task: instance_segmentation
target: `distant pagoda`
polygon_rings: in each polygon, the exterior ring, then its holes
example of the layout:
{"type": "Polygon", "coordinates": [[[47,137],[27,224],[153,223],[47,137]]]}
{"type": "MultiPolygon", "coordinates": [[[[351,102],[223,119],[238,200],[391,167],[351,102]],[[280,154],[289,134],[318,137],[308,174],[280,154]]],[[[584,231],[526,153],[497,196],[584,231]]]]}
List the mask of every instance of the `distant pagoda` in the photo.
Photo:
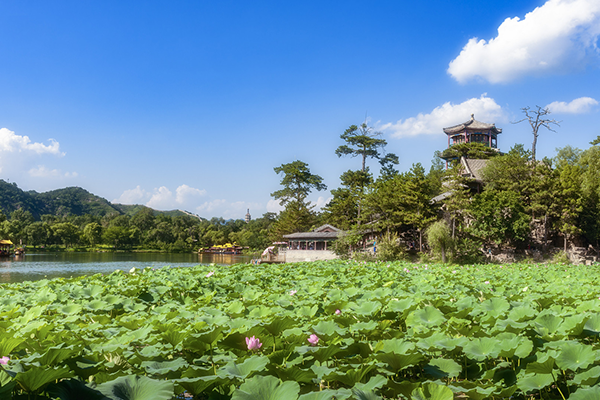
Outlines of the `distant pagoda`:
{"type": "Polygon", "coordinates": [[[247,209],[247,212],[245,216],[245,222],[248,223],[251,221],[251,216],[249,212],[249,209],[247,209]]]}
{"type": "Polygon", "coordinates": [[[474,114],[471,114],[471,119],[468,121],[451,127],[443,128],[444,133],[448,136],[448,148],[456,144],[473,142],[480,143],[491,148],[497,149],[497,136],[502,133],[502,129],[496,127],[495,124],[491,124],[478,121],[474,119],[474,114]]]}

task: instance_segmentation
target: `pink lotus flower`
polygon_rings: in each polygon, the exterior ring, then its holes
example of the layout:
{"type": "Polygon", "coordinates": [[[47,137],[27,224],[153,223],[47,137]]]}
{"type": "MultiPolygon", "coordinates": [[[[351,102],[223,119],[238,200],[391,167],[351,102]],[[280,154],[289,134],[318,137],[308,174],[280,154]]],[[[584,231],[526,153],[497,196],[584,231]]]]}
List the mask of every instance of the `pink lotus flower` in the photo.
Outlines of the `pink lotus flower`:
{"type": "Polygon", "coordinates": [[[309,343],[313,346],[315,346],[317,345],[319,341],[319,337],[315,334],[311,334],[309,338],[307,339],[309,343]]]}
{"type": "Polygon", "coordinates": [[[205,274],[205,277],[208,278],[214,275],[214,271],[209,272],[206,276],[205,274]]]}
{"type": "Polygon", "coordinates": [[[7,364],[10,359],[8,356],[5,356],[0,358],[0,364],[4,365],[8,365],[7,364]]]}
{"type": "Polygon", "coordinates": [[[336,309],[335,311],[335,315],[340,315],[341,314],[341,310],[340,309],[336,309]]]}
{"type": "Polygon", "coordinates": [[[292,290],[288,293],[293,296],[294,295],[297,293],[297,290],[292,290]]]}
{"type": "Polygon", "coordinates": [[[255,338],[255,336],[253,336],[250,338],[246,337],[245,339],[247,344],[248,350],[259,350],[262,345],[262,344],[258,338],[255,338]]]}

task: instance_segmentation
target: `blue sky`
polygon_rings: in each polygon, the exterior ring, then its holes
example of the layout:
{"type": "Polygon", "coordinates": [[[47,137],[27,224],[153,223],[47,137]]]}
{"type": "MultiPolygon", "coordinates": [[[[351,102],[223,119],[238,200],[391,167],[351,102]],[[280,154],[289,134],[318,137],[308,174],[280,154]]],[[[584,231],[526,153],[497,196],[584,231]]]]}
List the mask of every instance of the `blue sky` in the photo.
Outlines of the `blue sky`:
{"type": "MultiPolygon", "coordinates": [[[[206,217],[243,218],[248,207],[254,218],[279,208],[269,195],[280,187],[273,167],[301,159],[334,190],[343,171],[360,168],[360,159],[336,157],[334,151],[342,143],[339,136],[348,126],[368,120],[388,141],[387,151],[398,154],[402,172],[418,161],[428,169],[435,150],[444,150],[447,139],[441,128],[466,121],[473,112],[477,120],[495,124],[504,130],[497,144],[503,151],[520,142],[530,149],[532,137],[528,124],[511,124],[522,117],[521,107],[548,106],[561,123],[556,132],[542,131],[537,148],[538,157],[555,155],[555,148],[570,145],[585,149],[600,133],[600,53],[597,46],[600,33],[600,4],[599,0],[500,1],[496,2],[467,1],[377,2],[358,1],[248,2],[157,1],[141,2],[103,1],[4,1],[0,3],[0,177],[18,184],[21,188],[40,192],[77,185],[111,201],[147,205],[160,210],[184,209],[206,217]]],[[[312,194],[311,199],[322,206],[330,196],[329,190],[312,194]]],[[[377,162],[370,161],[371,170],[377,172],[377,162]]]]}

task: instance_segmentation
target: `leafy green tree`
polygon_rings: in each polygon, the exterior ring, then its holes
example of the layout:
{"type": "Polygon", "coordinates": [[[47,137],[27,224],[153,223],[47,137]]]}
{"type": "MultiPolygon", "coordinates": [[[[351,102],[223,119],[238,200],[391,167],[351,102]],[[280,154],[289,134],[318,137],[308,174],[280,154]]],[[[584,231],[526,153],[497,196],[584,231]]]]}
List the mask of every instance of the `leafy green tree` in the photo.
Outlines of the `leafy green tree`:
{"type": "Polygon", "coordinates": [[[467,143],[463,143],[455,144],[442,152],[439,157],[450,160],[451,165],[456,165],[462,156],[469,159],[489,159],[500,154],[498,151],[483,144],[478,142],[469,142],[467,143]]]}
{"type": "Polygon", "coordinates": [[[518,194],[511,191],[498,191],[490,189],[475,197],[471,205],[470,210],[473,219],[469,229],[472,234],[485,240],[497,244],[512,244],[525,241],[530,231],[530,223],[531,217],[525,212],[525,208],[518,194]]]}
{"type": "MultiPolygon", "coordinates": [[[[352,157],[360,156],[362,159],[362,172],[366,172],[366,160],[368,157],[373,158],[380,158],[380,152],[387,144],[386,140],[379,138],[382,136],[382,132],[376,132],[364,122],[360,126],[352,125],[339,137],[346,142],[346,144],[338,147],[335,152],[338,157],[350,155],[352,157]]],[[[394,161],[390,155],[387,160],[394,161]]]]}
{"type": "Polygon", "coordinates": [[[20,243],[22,240],[26,240],[27,236],[26,230],[27,226],[34,222],[34,219],[31,212],[21,209],[17,209],[11,213],[10,220],[9,230],[11,239],[15,244],[20,243]]]}
{"type": "Polygon", "coordinates": [[[448,255],[450,254],[454,245],[454,241],[451,234],[450,228],[445,220],[440,220],[433,223],[427,230],[426,234],[428,243],[434,253],[440,257],[443,263],[446,263],[448,255]]]}
{"type": "Polygon", "coordinates": [[[579,165],[564,164],[557,172],[558,174],[556,204],[555,202],[556,222],[557,228],[564,238],[564,250],[566,253],[569,240],[574,236],[581,233],[581,229],[578,224],[580,215],[583,210],[582,181],[582,171],[579,165]]]}
{"type": "Polygon", "coordinates": [[[56,236],[59,237],[63,244],[68,247],[73,245],[79,242],[80,236],[80,231],[78,227],[73,224],[68,222],[58,223],[53,225],[52,228],[56,236]]]}
{"type": "Polygon", "coordinates": [[[102,227],[98,222],[93,222],[86,225],[83,231],[83,237],[89,242],[92,247],[96,246],[96,244],[100,242],[102,238],[102,227]]]}
{"type": "Polygon", "coordinates": [[[341,175],[341,187],[331,191],[332,195],[332,200],[323,208],[323,217],[326,222],[343,230],[348,230],[353,225],[358,223],[359,210],[358,206],[363,192],[363,188],[369,185],[373,180],[368,168],[365,172],[349,170],[345,172],[341,175]]]}
{"type": "Polygon", "coordinates": [[[44,223],[40,221],[36,221],[29,225],[25,228],[26,232],[27,240],[27,244],[35,246],[47,243],[46,242],[48,237],[48,233],[44,223]]]}
{"type": "Polygon", "coordinates": [[[283,174],[281,181],[283,188],[270,194],[272,197],[280,202],[285,208],[280,214],[273,231],[275,236],[279,238],[285,234],[306,230],[315,222],[316,216],[313,210],[314,206],[306,199],[310,192],[314,189],[319,191],[327,189],[326,185],[322,183],[323,179],[319,176],[311,173],[308,164],[298,160],[291,163],[284,164],[274,169],[277,174],[283,174]]]}

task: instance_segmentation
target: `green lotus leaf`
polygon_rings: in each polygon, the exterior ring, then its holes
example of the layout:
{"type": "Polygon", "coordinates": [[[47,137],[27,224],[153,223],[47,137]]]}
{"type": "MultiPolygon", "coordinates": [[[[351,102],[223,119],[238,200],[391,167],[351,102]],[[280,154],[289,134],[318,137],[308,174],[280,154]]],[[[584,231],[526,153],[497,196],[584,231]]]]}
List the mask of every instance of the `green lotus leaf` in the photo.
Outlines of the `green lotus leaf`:
{"type": "Polygon", "coordinates": [[[118,304],[123,302],[123,298],[119,296],[113,295],[108,295],[104,297],[103,296],[103,300],[109,304],[112,305],[118,304]]]}
{"type": "Polygon", "coordinates": [[[53,398],[58,398],[61,400],[79,400],[83,399],[90,400],[107,400],[107,398],[100,392],[88,386],[84,383],[75,379],[69,379],[49,384],[46,390],[53,398]]]}
{"type": "Polygon", "coordinates": [[[569,370],[574,371],[587,368],[590,364],[594,362],[596,358],[596,353],[591,346],[578,343],[567,343],[566,345],[562,346],[560,355],[556,359],[556,363],[559,368],[563,370],[569,370]]]}
{"type": "Polygon", "coordinates": [[[492,298],[487,300],[481,303],[480,307],[481,311],[485,313],[488,317],[497,318],[503,314],[510,309],[510,305],[506,299],[497,297],[492,298]]]}
{"type": "Polygon", "coordinates": [[[103,383],[97,386],[97,390],[106,396],[113,400],[171,400],[174,395],[174,389],[173,382],[162,380],[155,380],[144,376],[129,375],[120,377],[111,381],[103,383]]]}
{"type": "Polygon", "coordinates": [[[248,307],[249,312],[248,315],[251,318],[264,318],[268,316],[273,315],[273,310],[271,307],[259,305],[260,306],[254,306],[248,307]]]}
{"type": "Polygon", "coordinates": [[[230,379],[234,378],[242,380],[247,378],[252,373],[264,370],[269,361],[268,357],[255,355],[248,358],[242,363],[238,364],[232,361],[228,363],[217,371],[217,375],[223,379],[227,378],[230,379]]]}
{"type": "Polygon", "coordinates": [[[442,378],[448,377],[453,378],[458,376],[462,370],[462,366],[451,359],[436,358],[430,360],[428,364],[424,368],[425,372],[430,375],[437,379],[442,378]]]}
{"type": "Polygon", "coordinates": [[[378,312],[381,308],[382,306],[380,302],[376,301],[363,301],[362,303],[361,301],[359,306],[353,308],[353,312],[360,315],[367,316],[371,316],[378,312]]]}
{"type": "Polygon", "coordinates": [[[342,383],[348,386],[352,387],[358,383],[363,381],[377,366],[373,364],[370,365],[366,364],[362,364],[355,368],[349,368],[342,372],[340,371],[331,373],[323,377],[324,380],[329,381],[337,381],[342,383]]]}
{"type": "Polygon", "coordinates": [[[365,391],[358,389],[354,388],[353,387],[352,392],[354,396],[357,400],[381,400],[382,398],[371,391],[365,391]]]}
{"type": "Polygon", "coordinates": [[[339,334],[343,334],[344,331],[335,321],[330,320],[326,321],[320,321],[316,326],[315,324],[312,328],[316,334],[321,335],[325,335],[330,336],[336,333],[339,334]]]}
{"type": "Polygon", "coordinates": [[[235,315],[243,313],[245,309],[244,303],[238,300],[231,302],[226,308],[227,312],[235,315]]]}
{"type": "Polygon", "coordinates": [[[96,285],[92,285],[84,288],[83,287],[81,292],[84,297],[96,297],[100,295],[104,290],[102,286],[96,285]]]}
{"type": "Polygon", "coordinates": [[[271,335],[276,336],[280,335],[284,331],[293,327],[297,325],[297,321],[287,316],[282,317],[276,317],[268,324],[263,326],[271,335]]]}
{"type": "Polygon", "coordinates": [[[600,375],[600,366],[595,366],[590,369],[586,371],[576,374],[573,378],[573,382],[578,385],[594,386],[598,382],[600,375]]]}
{"type": "Polygon", "coordinates": [[[424,358],[423,354],[417,353],[408,354],[386,353],[381,353],[376,355],[376,359],[385,363],[389,366],[391,371],[395,373],[399,371],[408,367],[416,365],[421,362],[424,358]]]}
{"type": "Polygon", "coordinates": [[[445,386],[439,385],[433,382],[428,382],[423,384],[418,388],[413,391],[411,395],[413,400],[454,400],[454,395],[451,389],[445,386]]]}
{"type": "Polygon", "coordinates": [[[407,326],[419,325],[423,325],[429,327],[438,326],[444,323],[446,319],[441,311],[434,307],[430,306],[426,306],[425,308],[416,310],[410,313],[407,318],[406,321],[407,326]]]}
{"type": "Polygon", "coordinates": [[[364,334],[373,331],[377,328],[379,324],[375,321],[372,320],[368,322],[358,322],[354,324],[349,327],[350,332],[359,332],[364,334]]]}
{"type": "Polygon", "coordinates": [[[371,392],[377,389],[380,389],[386,385],[389,379],[382,375],[376,375],[371,377],[367,383],[358,382],[354,385],[353,389],[360,390],[366,392],[371,392]]]}
{"type": "Polygon", "coordinates": [[[597,336],[600,335],[600,313],[594,313],[589,317],[584,326],[584,330],[585,330],[587,334],[593,335],[597,336]]]}
{"type": "Polygon", "coordinates": [[[69,315],[72,314],[76,314],[80,313],[82,309],[82,305],[72,303],[61,307],[59,308],[59,312],[69,315]]]}
{"type": "Polygon", "coordinates": [[[16,373],[15,379],[26,391],[33,392],[56,380],[73,377],[72,371],[66,366],[58,368],[50,368],[43,366],[39,366],[31,365],[27,371],[16,373]]]}
{"type": "Polygon", "coordinates": [[[217,376],[213,375],[207,375],[209,376],[204,376],[192,378],[183,378],[175,380],[175,383],[181,386],[190,393],[195,396],[205,393],[210,387],[224,381],[217,376]]]}
{"type": "Polygon", "coordinates": [[[508,319],[512,320],[516,322],[521,322],[529,320],[533,318],[537,315],[537,311],[529,306],[519,306],[512,308],[508,314],[508,319]]]}
{"type": "Polygon", "coordinates": [[[276,375],[283,381],[292,381],[306,383],[311,383],[318,377],[313,370],[309,369],[302,369],[297,366],[293,366],[288,368],[282,369],[277,368],[275,371],[276,375]]]}
{"type": "Polygon", "coordinates": [[[182,358],[178,358],[170,361],[163,361],[159,362],[155,361],[143,361],[141,364],[141,368],[145,370],[147,374],[156,375],[165,375],[171,372],[178,371],[184,368],[187,368],[189,364],[182,358]]]}
{"type": "Polygon", "coordinates": [[[385,340],[381,342],[380,350],[386,353],[406,354],[413,353],[416,347],[414,343],[403,339],[388,339],[390,340],[385,340]]]}
{"type": "Polygon", "coordinates": [[[37,361],[42,365],[59,366],[65,359],[71,358],[79,354],[81,350],[79,346],[72,345],[70,346],[65,346],[62,344],[57,346],[48,348],[48,349],[37,361]]]}
{"type": "Polygon", "coordinates": [[[298,400],[344,400],[348,399],[352,396],[352,392],[348,389],[342,389],[334,390],[330,389],[326,389],[318,392],[312,392],[300,395],[298,400]]]}
{"type": "Polygon", "coordinates": [[[333,372],[337,372],[337,368],[330,368],[317,362],[317,363],[313,364],[310,368],[316,375],[318,380],[320,381],[324,375],[327,375],[333,372]]]}
{"type": "Polygon", "coordinates": [[[0,368],[0,394],[1,398],[5,398],[10,399],[11,394],[17,382],[7,373],[4,369],[0,368]]]}
{"type": "Polygon", "coordinates": [[[556,334],[559,328],[563,321],[563,318],[552,314],[544,314],[535,319],[534,323],[536,331],[540,336],[545,337],[552,336],[556,334]]]}
{"type": "Polygon", "coordinates": [[[303,317],[314,317],[317,312],[319,308],[317,305],[310,306],[306,305],[300,307],[295,309],[296,313],[296,315],[303,317]]]}
{"type": "Polygon", "coordinates": [[[85,308],[92,311],[105,310],[112,308],[109,303],[106,302],[102,300],[92,300],[92,301],[84,305],[85,308]]]}
{"type": "Polygon", "coordinates": [[[600,387],[595,386],[590,388],[580,388],[569,396],[569,400],[596,400],[600,398],[600,387]]]}
{"type": "Polygon", "coordinates": [[[553,383],[553,379],[552,375],[548,374],[543,374],[537,373],[535,374],[530,374],[518,379],[517,384],[516,384],[519,389],[526,393],[534,391],[538,391],[544,388],[553,383]]]}
{"type": "Polygon", "coordinates": [[[464,345],[463,350],[464,354],[471,359],[479,361],[483,361],[487,358],[493,358],[497,357],[500,349],[499,348],[496,340],[492,338],[487,338],[476,338],[472,340],[468,343],[464,345]]]}
{"type": "Polygon", "coordinates": [[[258,399],[265,400],[280,400],[284,399],[288,400],[297,400],[300,389],[298,383],[290,381],[282,382],[278,379],[272,376],[256,376],[247,380],[241,385],[239,389],[235,390],[231,399],[234,400],[254,400],[258,399]]]}
{"type": "Polygon", "coordinates": [[[7,337],[3,337],[0,341],[0,357],[9,356],[12,351],[18,346],[25,341],[21,338],[7,337]]]}

